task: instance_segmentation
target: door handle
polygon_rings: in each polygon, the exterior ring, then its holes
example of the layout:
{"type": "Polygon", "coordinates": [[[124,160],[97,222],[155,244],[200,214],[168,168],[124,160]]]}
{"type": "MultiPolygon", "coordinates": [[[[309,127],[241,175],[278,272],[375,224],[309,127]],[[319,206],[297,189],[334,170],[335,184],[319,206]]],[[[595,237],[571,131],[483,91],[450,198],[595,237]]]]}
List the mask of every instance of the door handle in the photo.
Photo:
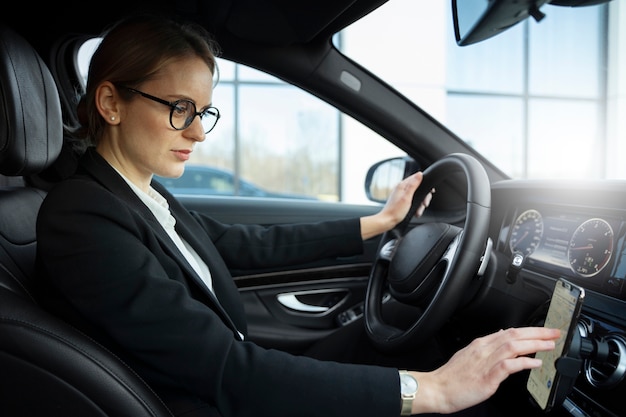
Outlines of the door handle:
{"type": "Polygon", "coordinates": [[[328,311],[329,307],[322,306],[318,306],[304,303],[297,298],[296,293],[291,293],[287,294],[281,294],[277,296],[279,303],[288,308],[294,310],[301,312],[312,313],[318,313],[328,311]]]}
{"type": "Polygon", "coordinates": [[[304,313],[323,313],[328,311],[337,305],[346,298],[349,292],[344,289],[330,289],[324,290],[304,291],[283,293],[277,295],[277,301],[283,306],[291,310],[304,313]]]}

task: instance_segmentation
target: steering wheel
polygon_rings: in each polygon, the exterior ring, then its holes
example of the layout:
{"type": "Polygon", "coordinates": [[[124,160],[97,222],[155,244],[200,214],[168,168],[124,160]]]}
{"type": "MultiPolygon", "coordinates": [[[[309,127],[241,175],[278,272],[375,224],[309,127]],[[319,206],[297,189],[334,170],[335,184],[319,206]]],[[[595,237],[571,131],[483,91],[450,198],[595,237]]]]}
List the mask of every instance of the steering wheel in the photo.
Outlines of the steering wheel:
{"type": "Polygon", "coordinates": [[[414,346],[430,338],[450,317],[460,304],[471,281],[484,270],[490,249],[488,234],[491,198],[489,180],[483,165],[472,156],[455,152],[439,160],[424,170],[422,183],[413,196],[412,206],[406,218],[394,228],[383,235],[376,258],[370,272],[364,311],[366,332],[375,346],[382,350],[391,351],[414,346]],[[467,193],[466,216],[463,228],[445,223],[425,223],[409,229],[409,224],[419,206],[429,191],[453,173],[463,173],[467,181],[467,193]],[[418,307],[421,312],[415,322],[402,328],[386,323],[383,317],[383,302],[390,296],[401,303],[418,307]]]}

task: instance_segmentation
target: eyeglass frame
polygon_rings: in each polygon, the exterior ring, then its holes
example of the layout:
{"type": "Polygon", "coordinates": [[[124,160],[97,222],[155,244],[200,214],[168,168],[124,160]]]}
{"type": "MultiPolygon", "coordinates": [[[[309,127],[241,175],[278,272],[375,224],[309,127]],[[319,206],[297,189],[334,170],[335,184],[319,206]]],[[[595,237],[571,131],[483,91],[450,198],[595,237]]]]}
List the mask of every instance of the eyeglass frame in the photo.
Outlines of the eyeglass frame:
{"type": "Polygon", "coordinates": [[[220,118],[220,114],[219,109],[213,106],[210,106],[199,112],[197,111],[197,107],[195,103],[188,99],[180,99],[171,102],[125,85],[116,85],[116,87],[121,88],[133,93],[138,94],[145,98],[170,107],[170,124],[174,130],[180,131],[187,129],[193,122],[197,115],[202,123],[203,114],[204,116],[214,110],[215,122],[209,130],[204,132],[205,135],[213,130],[220,118]],[[194,108],[193,117],[187,118],[183,127],[178,129],[173,123],[174,111],[177,109],[180,102],[189,102],[194,108]]]}

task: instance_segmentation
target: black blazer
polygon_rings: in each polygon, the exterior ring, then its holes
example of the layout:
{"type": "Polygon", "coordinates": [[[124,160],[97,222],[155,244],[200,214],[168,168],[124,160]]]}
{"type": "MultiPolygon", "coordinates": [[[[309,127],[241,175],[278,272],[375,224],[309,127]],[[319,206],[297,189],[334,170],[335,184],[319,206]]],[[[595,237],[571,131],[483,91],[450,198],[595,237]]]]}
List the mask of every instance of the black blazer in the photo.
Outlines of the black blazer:
{"type": "Polygon", "coordinates": [[[213,405],[224,416],[398,416],[400,407],[398,375],[396,369],[319,361],[263,348],[238,336],[247,332],[243,306],[228,267],[246,269],[310,261],[329,256],[349,256],[363,251],[358,219],[269,227],[223,224],[201,214],[188,211],[156,181],[151,185],[168,200],[178,232],[198,253],[210,268],[215,295],[208,290],[153,215],[121,177],[101,156],[91,149],[81,158],[76,174],[52,188],[42,205],[37,224],[39,278],[51,286],[46,294],[49,306],[74,324],[122,355],[141,376],[154,386],[183,390],[213,405]]]}

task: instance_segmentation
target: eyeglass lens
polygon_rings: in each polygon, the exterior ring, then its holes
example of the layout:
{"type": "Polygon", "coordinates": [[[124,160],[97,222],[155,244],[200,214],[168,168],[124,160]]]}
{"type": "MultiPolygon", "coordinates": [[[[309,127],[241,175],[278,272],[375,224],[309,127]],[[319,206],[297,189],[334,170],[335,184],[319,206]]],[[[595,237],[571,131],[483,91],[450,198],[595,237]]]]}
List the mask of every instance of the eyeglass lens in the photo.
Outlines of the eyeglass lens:
{"type": "Polygon", "coordinates": [[[188,128],[192,124],[195,117],[199,116],[205,133],[209,133],[215,126],[219,118],[219,113],[217,109],[212,107],[206,109],[200,113],[196,112],[196,107],[194,103],[188,100],[183,99],[173,103],[171,114],[171,123],[174,128],[180,130],[188,128]]]}

